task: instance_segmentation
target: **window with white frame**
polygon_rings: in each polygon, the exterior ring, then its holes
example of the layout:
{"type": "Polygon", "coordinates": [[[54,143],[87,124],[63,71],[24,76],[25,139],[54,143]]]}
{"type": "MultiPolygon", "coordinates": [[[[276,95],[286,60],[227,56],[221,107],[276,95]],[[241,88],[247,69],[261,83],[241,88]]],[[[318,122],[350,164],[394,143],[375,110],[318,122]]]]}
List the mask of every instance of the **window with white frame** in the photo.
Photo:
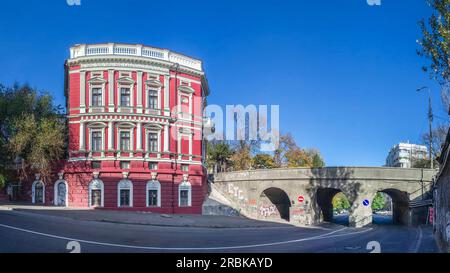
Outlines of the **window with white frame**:
{"type": "Polygon", "coordinates": [[[130,151],[131,149],[131,132],[129,131],[120,131],[120,136],[119,134],[120,140],[120,150],[123,151],[130,151]]]}
{"type": "Polygon", "coordinates": [[[156,181],[150,181],[148,182],[146,187],[147,199],[147,207],[161,207],[161,186],[159,182],[159,181],[154,180],[156,181]]]}
{"type": "Polygon", "coordinates": [[[154,132],[149,132],[148,135],[148,152],[157,152],[159,151],[158,146],[158,133],[154,132]]]}
{"type": "Polygon", "coordinates": [[[92,97],[92,106],[93,106],[97,107],[102,106],[102,101],[103,91],[101,87],[93,87],[91,91],[92,97]]]}
{"type": "Polygon", "coordinates": [[[182,207],[187,207],[191,206],[191,184],[188,182],[184,182],[180,184],[179,189],[179,206],[182,207]]]}
{"type": "Polygon", "coordinates": [[[158,90],[154,89],[149,89],[148,92],[148,108],[151,109],[158,109],[158,90]]]}
{"type": "Polygon", "coordinates": [[[126,179],[119,181],[118,188],[118,207],[132,207],[133,205],[133,185],[131,181],[126,179]]]}
{"type": "Polygon", "coordinates": [[[95,152],[97,152],[102,151],[103,147],[102,142],[103,144],[102,135],[102,131],[100,131],[94,130],[96,131],[91,131],[91,150],[95,152]]]}
{"type": "Polygon", "coordinates": [[[104,186],[102,181],[98,179],[95,179],[89,183],[89,206],[92,207],[103,207],[104,205],[104,186]]]}
{"type": "Polygon", "coordinates": [[[130,88],[125,87],[121,87],[120,90],[120,106],[127,107],[131,106],[131,93],[130,88]]]}

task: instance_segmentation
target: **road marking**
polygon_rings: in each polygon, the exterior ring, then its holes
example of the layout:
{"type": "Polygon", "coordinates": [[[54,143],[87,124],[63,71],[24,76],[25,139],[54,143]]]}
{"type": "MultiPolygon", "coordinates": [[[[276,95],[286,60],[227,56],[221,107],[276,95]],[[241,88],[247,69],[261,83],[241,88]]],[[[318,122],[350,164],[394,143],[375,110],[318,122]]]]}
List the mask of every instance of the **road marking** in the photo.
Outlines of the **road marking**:
{"type": "Polygon", "coordinates": [[[240,246],[218,247],[211,247],[189,248],[174,247],[174,248],[155,247],[147,246],[137,246],[118,244],[108,243],[77,239],[49,234],[34,231],[15,227],[6,225],[0,224],[0,227],[37,235],[58,239],[78,242],[96,245],[115,247],[122,248],[138,249],[149,250],[165,250],[184,251],[207,250],[221,250],[238,249],[251,248],[272,246],[277,245],[297,243],[307,241],[317,240],[345,236],[354,235],[368,232],[374,229],[370,228],[362,231],[354,232],[343,234],[334,234],[347,229],[347,227],[331,232],[324,234],[305,238],[301,239],[278,242],[261,244],[247,245],[240,246]]]}
{"type": "Polygon", "coordinates": [[[415,243],[413,248],[412,249],[412,253],[418,253],[422,240],[423,236],[422,230],[420,226],[418,228],[418,237],[415,243]]]}

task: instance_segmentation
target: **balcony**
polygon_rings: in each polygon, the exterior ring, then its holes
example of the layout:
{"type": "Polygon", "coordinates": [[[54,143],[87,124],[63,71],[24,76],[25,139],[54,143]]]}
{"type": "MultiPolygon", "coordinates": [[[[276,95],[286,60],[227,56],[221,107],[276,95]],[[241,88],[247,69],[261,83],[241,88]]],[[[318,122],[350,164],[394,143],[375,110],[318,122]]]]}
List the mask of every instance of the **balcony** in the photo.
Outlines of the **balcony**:
{"type": "Polygon", "coordinates": [[[71,59],[83,57],[108,55],[129,56],[142,57],[152,59],[157,59],[174,63],[197,70],[202,71],[202,62],[198,60],[179,54],[170,51],[166,49],[162,49],[144,46],[142,45],[133,45],[109,43],[107,44],[98,44],[90,45],[82,44],[71,47],[70,52],[70,57],[71,59]]]}

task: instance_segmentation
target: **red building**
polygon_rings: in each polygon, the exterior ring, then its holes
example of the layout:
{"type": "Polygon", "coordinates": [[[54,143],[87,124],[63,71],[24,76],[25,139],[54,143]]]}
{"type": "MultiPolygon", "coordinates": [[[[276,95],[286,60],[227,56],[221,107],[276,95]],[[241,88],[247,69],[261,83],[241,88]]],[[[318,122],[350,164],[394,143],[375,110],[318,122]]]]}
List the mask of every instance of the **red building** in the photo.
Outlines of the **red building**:
{"type": "Polygon", "coordinates": [[[69,157],[59,172],[59,179],[52,183],[43,183],[38,175],[29,190],[32,203],[62,206],[103,208],[125,210],[145,210],[164,213],[200,213],[206,189],[206,172],[203,162],[203,110],[209,90],[201,61],[167,50],[144,46],[108,43],[110,44],[77,45],[70,48],[70,57],[65,64],[65,93],[67,101],[67,109],[69,133],[69,157]]]}

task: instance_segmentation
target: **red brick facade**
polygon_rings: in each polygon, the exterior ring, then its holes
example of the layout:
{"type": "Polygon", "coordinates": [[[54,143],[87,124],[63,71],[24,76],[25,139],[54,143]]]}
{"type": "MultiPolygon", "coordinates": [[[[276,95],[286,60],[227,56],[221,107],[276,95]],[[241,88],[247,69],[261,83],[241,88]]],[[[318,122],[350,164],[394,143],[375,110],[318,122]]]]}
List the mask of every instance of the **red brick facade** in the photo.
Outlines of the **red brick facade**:
{"type": "Polygon", "coordinates": [[[69,137],[69,158],[58,171],[60,175],[51,183],[41,183],[39,177],[25,190],[32,202],[50,205],[66,205],[72,207],[95,207],[125,210],[144,210],[166,213],[200,213],[206,188],[206,170],[203,164],[203,110],[209,90],[204,72],[200,61],[166,50],[136,45],[110,44],[78,45],[71,48],[71,56],[66,62],[65,76],[69,137]]]}

